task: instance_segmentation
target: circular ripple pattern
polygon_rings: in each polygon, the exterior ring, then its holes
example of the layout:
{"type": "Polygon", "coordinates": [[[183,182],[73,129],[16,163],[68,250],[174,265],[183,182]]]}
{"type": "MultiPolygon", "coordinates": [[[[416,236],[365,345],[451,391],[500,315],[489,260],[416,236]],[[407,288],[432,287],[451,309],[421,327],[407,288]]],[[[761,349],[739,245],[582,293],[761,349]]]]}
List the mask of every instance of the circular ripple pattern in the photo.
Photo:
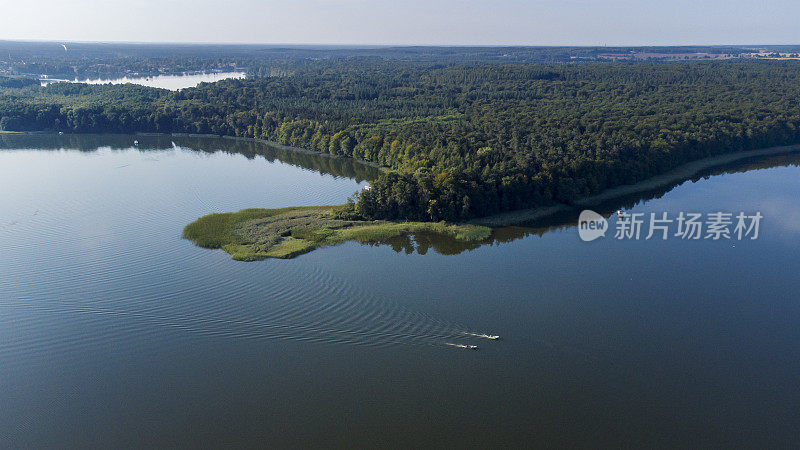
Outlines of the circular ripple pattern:
{"type": "Polygon", "coordinates": [[[376,296],[303,261],[234,262],[223,252],[200,249],[179,237],[184,224],[203,214],[255,206],[276,207],[298,204],[338,204],[360,186],[351,180],[274,162],[221,153],[199,153],[181,147],[162,151],[118,150],[102,148],[92,152],[19,150],[0,150],[0,246],[0,360],[7,361],[43,352],[76,351],[100,344],[129,346],[167,329],[203,335],[253,339],[283,339],[374,346],[405,344],[437,345],[464,337],[468,328],[404,308],[396,302],[376,296]]]}

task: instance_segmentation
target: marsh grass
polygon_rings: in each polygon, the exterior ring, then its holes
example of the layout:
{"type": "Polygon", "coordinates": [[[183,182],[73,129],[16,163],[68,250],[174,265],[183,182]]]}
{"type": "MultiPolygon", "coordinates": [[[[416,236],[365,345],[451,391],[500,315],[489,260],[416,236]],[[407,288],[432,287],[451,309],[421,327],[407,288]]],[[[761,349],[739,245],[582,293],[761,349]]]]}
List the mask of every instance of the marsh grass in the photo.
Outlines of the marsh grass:
{"type": "Polygon", "coordinates": [[[235,260],[250,261],[271,258],[291,258],[323,246],[336,245],[350,240],[365,243],[374,243],[399,236],[424,232],[443,234],[458,240],[471,242],[489,239],[492,229],[475,225],[462,225],[446,223],[367,221],[340,219],[335,206],[316,206],[312,207],[294,207],[278,209],[247,209],[231,213],[217,213],[204,216],[186,226],[183,231],[183,236],[203,248],[222,248],[235,260]]]}

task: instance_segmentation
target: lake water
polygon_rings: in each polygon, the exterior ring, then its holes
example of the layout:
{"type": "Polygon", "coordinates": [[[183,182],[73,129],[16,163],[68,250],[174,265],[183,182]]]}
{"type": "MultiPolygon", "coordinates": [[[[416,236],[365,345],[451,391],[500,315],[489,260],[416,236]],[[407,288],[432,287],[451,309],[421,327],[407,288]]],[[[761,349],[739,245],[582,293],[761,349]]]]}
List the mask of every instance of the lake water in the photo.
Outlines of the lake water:
{"type": "Polygon", "coordinates": [[[465,249],[426,236],[374,246],[351,243],[317,250],[292,260],[233,262],[225,252],[202,249],[181,238],[181,227],[203,214],[246,208],[341,203],[375,174],[374,169],[343,160],[278,149],[247,141],[136,136],[0,136],[0,418],[0,447],[198,447],[202,446],[353,447],[641,446],[789,447],[798,441],[800,421],[800,172],[798,156],[757,160],[627,205],[630,212],[761,212],[764,216],[758,240],[615,240],[610,236],[587,244],[570,224],[499,229],[490,243],[465,249]],[[447,343],[479,344],[478,352],[449,347],[447,343]],[[502,340],[490,341],[467,334],[500,333],[502,340]]]}
{"type": "Polygon", "coordinates": [[[124,84],[129,83],[152,87],[175,90],[196,86],[202,82],[214,82],[231,78],[245,78],[246,74],[243,72],[216,72],[210,73],[171,75],[162,75],[147,77],[126,77],[111,79],[73,80],[44,79],[40,80],[43,86],[53,83],[66,81],[71,82],[77,82],[91,84],[124,84]]]}

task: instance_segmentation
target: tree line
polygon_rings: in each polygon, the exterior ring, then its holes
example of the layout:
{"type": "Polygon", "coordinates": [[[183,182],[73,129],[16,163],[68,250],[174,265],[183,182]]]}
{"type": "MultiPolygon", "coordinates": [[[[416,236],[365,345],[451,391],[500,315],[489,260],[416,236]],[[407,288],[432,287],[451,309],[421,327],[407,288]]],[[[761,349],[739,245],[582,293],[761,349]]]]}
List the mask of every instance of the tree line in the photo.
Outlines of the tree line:
{"type": "Polygon", "coordinates": [[[573,201],[613,186],[634,183],[692,160],[723,153],[800,142],[800,65],[794,61],[725,61],[674,63],[481,64],[441,65],[427,62],[344,59],[295,66],[290,73],[217,82],[175,92],[132,85],[90,85],[59,83],[45,87],[0,85],[0,128],[19,131],[195,133],[252,137],[368,161],[394,169],[375,180],[353,205],[353,213],[368,218],[459,221],[510,210],[573,201]]]}

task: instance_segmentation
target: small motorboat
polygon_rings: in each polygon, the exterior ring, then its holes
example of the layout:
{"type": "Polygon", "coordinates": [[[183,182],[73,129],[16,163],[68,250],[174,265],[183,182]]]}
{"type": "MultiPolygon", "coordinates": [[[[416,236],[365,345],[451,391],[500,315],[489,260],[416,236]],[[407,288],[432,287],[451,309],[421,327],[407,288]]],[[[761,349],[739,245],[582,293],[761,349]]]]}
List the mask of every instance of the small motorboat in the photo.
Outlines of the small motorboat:
{"type": "Polygon", "coordinates": [[[473,345],[462,344],[446,343],[446,345],[447,345],[459,348],[466,349],[477,350],[479,346],[473,345]]]}
{"type": "Polygon", "coordinates": [[[493,340],[497,340],[501,337],[498,335],[479,334],[474,336],[478,337],[493,340]]]}
{"type": "Polygon", "coordinates": [[[467,335],[485,339],[496,340],[500,339],[500,335],[491,335],[483,333],[484,334],[468,333],[464,333],[467,335]]]}
{"type": "Polygon", "coordinates": [[[139,141],[137,140],[135,140],[134,143],[135,146],[138,146],[139,145],[139,141]]]}
{"type": "Polygon", "coordinates": [[[619,219],[623,219],[625,215],[625,212],[622,210],[618,210],[617,213],[617,215],[619,219]]]}

